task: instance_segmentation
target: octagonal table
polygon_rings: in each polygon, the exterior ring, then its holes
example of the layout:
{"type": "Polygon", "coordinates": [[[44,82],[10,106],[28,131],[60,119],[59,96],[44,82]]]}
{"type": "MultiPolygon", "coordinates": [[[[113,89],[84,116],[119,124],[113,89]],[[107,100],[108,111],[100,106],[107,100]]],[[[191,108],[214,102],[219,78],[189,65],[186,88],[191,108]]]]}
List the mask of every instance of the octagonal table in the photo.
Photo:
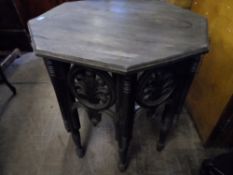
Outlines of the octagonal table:
{"type": "Polygon", "coordinates": [[[184,100],[197,68],[201,55],[208,51],[207,21],[202,17],[189,11],[158,1],[82,1],[65,3],[30,21],[29,26],[33,47],[36,55],[43,57],[57,97],[67,131],[71,132],[72,136],[77,148],[77,153],[81,158],[84,154],[79,131],[80,125],[77,107],[78,102],[87,109],[91,121],[96,125],[101,119],[101,113],[115,104],[115,114],[116,138],[119,144],[120,170],[125,170],[127,166],[127,153],[132,133],[136,105],[145,108],[152,117],[160,117],[160,133],[158,143],[158,151],[164,147],[166,137],[176,117],[180,114],[184,100]]]}

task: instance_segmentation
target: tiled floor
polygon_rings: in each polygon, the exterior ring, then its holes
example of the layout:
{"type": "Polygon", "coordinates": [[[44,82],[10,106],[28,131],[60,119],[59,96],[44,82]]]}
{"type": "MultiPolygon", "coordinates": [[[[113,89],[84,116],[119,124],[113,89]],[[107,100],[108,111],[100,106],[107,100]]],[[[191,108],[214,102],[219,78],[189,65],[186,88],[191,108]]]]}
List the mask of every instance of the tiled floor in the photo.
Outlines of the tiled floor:
{"type": "MultiPolygon", "coordinates": [[[[55,95],[43,64],[42,59],[36,57],[30,52],[14,62],[8,70],[7,74],[17,89],[18,93],[16,97],[11,98],[11,92],[4,86],[0,84],[0,175],[112,175],[121,174],[117,168],[118,155],[117,152],[117,145],[114,139],[114,133],[113,124],[111,120],[108,116],[104,116],[102,121],[97,127],[93,127],[88,120],[84,110],[81,109],[82,130],[81,130],[84,143],[87,148],[86,156],[82,159],[78,158],[75,153],[75,148],[70,136],[66,131],[63,125],[61,116],[55,96],[55,95]]],[[[206,150],[202,147],[197,133],[192,123],[188,114],[184,110],[176,127],[169,138],[166,149],[160,153],[156,151],[157,125],[153,123],[143,115],[137,115],[135,125],[134,136],[131,143],[130,156],[131,161],[128,170],[123,174],[130,175],[197,175],[202,160],[210,155],[214,155],[222,151],[214,149],[206,150]]]]}

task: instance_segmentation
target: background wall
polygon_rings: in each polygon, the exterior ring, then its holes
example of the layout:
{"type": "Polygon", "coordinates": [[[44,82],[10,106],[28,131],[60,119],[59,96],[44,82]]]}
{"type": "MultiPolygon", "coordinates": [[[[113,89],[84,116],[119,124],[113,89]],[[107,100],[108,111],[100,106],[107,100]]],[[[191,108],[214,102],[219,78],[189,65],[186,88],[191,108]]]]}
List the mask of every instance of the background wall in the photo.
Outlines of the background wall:
{"type": "Polygon", "coordinates": [[[172,3],[179,6],[183,8],[187,8],[187,9],[191,8],[192,2],[192,0],[168,0],[168,2],[172,3]]]}
{"type": "Polygon", "coordinates": [[[233,1],[229,0],[221,0],[221,2],[217,1],[209,0],[193,0],[192,10],[208,18],[209,24],[209,31],[210,41],[211,45],[209,54],[205,55],[202,63],[193,83],[187,100],[189,108],[197,125],[198,129],[203,140],[206,142],[210,136],[213,130],[216,126],[221,116],[233,93],[233,17],[233,1]]]}

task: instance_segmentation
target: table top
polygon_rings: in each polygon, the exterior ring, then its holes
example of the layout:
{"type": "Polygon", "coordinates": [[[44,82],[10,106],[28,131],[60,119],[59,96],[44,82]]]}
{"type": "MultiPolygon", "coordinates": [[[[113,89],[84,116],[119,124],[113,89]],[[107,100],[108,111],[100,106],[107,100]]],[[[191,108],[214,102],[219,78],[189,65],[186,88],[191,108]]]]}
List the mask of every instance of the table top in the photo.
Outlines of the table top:
{"type": "Polygon", "coordinates": [[[153,66],[179,60],[193,55],[202,54],[208,51],[208,40],[207,23],[206,19],[190,11],[159,1],[80,1],[65,3],[29,21],[29,29],[32,40],[32,45],[36,54],[43,57],[48,57],[68,62],[78,63],[87,66],[119,73],[125,73],[147,69],[153,66]]]}

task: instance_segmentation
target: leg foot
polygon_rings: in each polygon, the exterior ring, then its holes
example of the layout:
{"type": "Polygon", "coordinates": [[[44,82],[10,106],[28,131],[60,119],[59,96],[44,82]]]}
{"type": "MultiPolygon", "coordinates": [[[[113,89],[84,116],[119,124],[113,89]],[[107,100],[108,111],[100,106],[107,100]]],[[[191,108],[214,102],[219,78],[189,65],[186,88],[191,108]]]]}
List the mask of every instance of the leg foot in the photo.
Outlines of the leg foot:
{"type": "Polygon", "coordinates": [[[15,95],[17,94],[16,88],[11,85],[12,86],[8,86],[12,92],[14,96],[15,95]]]}
{"type": "Polygon", "coordinates": [[[148,110],[147,111],[147,115],[146,113],[147,118],[151,119],[155,119],[156,115],[155,114],[155,110],[154,109],[150,109],[148,110]]]}
{"type": "Polygon", "coordinates": [[[157,145],[157,149],[158,151],[162,151],[164,149],[166,140],[173,123],[174,115],[175,117],[174,110],[174,104],[172,100],[166,104],[161,120],[160,129],[159,140],[157,145]]]}
{"type": "Polygon", "coordinates": [[[84,148],[80,148],[76,147],[76,154],[77,154],[79,158],[83,158],[85,154],[85,152],[84,148]]]}
{"type": "Polygon", "coordinates": [[[100,113],[96,111],[89,110],[88,113],[90,120],[94,126],[97,126],[99,122],[100,122],[102,118],[101,117],[101,113],[100,113]]]}
{"type": "Polygon", "coordinates": [[[72,133],[72,137],[75,143],[76,147],[76,152],[79,158],[80,158],[84,157],[85,153],[85,151],[81,144],[81,139],[79,131],[76,131],[72,133]]]}
{"type": "Polygon", "coordinates": [[[124,171],[126,170],[128,165],[128,161],[129,161],[127,157],[128,155],[127,156],[129,144],[129,138],[123,138],[125,137],[121,138],[120,137],[119,144],[119,153],[120,159],[118,165],[119,170],[123,172],[124,171]]]}
{"type": "Polygon", "coordinates": [[[161,152],[164,148],[165,146],[165,144],[163,143],[157,143],[157,151],[161,152]]]}
{"type": "Polygon", "coordinates": [[[124,172],[127,168],[128,166],[128,162],[125,163],[119,162],[118,165],[119,170],[122,172],[124,172]]]}
{"type": "Polygon", "coordinates": [[[17,94],[16,88],[12,86],[8,88],[12,89],[11,90],[14,96],[15,95],[17,94]]]}

